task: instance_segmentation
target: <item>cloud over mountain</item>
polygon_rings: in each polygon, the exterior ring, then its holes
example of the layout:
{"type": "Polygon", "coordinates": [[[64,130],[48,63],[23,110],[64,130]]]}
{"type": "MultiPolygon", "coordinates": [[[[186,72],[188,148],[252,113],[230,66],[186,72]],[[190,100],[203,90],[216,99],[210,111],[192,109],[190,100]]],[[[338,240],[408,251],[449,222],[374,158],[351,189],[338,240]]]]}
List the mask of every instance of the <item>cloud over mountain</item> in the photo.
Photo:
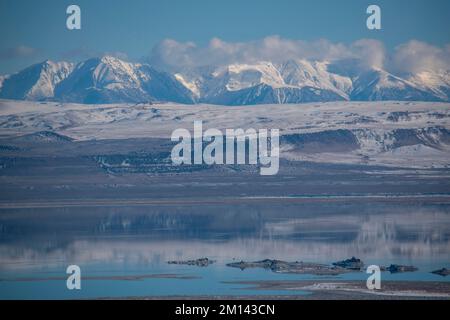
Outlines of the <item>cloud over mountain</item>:
{"type": "Polygon", "coordinates": [[[400,45],[391,52],[387,52],[382,42],[372,39],[361,39],[349,44],[337,43],[324,39],[313,41],[294,40],[282,38],[278,36],[270,36],[260,40],[245,42],[228,42],[215,37],[204,47],[198,46],[192,42],[180,42],[170,39],[166,39],[154,47],[149,58],[151,64],[171,69],[211,65],[218,66],[236,63],[254,63],[260,61],[269,61],[277,63],[289,60],[305,59],[315,61],[326,61],[333,62],[343,60],[354,60],[360,68],[374,68],[385,69],[390,72],[397,73],[415,73],[422,70],[450,70],[450,44],[442,48],[415,40],[400,45]]]}
{"type": "Polygon", "coordinates": [[[412,40],[397,47],[393,56],[392,62],[390,66],[394,73],[416,73],[424,71],[450,70],[450,44],[448,44],[442,48],[438,47],[422,42],[416,40],[412,40]]]}
{"type": "Polygon", "coordinates": [[[258,41],[244,42],[227,42],[214,37],[204,48],[191,42],[182,43],[174,40],[165,40],[155,47],[147,63],[126,62],[122,54],[111,54],[90,58],[76,64],[48,61],[32,66],[12,75],[0,78],[0,99],[49,100],[88,103],[105,103],[167,101],[186,103],[207,103],[227,105],[277,104],[350,100],[355,101],[389,100],[410,101],[450,101],[450,69],[449,46],[441,48],[417,41],[411,41],[399,46],[389,53],[380,41],[369,39],[361,39],[350,44],[334,43],[327,40],[307,41],[283,39],[277,36],[271,36],[258,41]]]}
{"type": "Polygon", "coordinates": [[[18,58],[28,57],[36,55],[36,53],[39,51],[35,48],[34,48],[22,45],[17,46],[1,50],[0,51],[0,60],[8,60],[18,58]]]}

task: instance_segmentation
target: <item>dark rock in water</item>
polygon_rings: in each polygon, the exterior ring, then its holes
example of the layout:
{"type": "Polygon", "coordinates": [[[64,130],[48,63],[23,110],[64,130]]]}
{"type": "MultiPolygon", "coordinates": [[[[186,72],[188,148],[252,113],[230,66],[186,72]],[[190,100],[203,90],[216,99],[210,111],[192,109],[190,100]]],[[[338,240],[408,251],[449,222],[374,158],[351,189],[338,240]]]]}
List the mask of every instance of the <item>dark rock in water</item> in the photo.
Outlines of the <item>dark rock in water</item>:
{"type": "Polygon", "coordinates": [[[207,258],[198,258],[200,259],[192,260],[184,260],[172,261],[168,261],[168,264],[172,264],[189,265],[193,265],[201,267],[205,267],[215,262],[214,260],[211,260],[207,258]]]}
{"type": "Polygon", "coordinates": [[[390,266],[385,269],[385,270],[390,272],[392,273],[409,272],[413,272],[418,270],[418,268],[411,266],[401,265],[391,264],[390,266]]]}
{"type": "Polygon", "coordinates": [[[242,260],[239,262],[235,262],[226,264],[227,266],[241,269],[242,270],[249,268],[258,268],[271,269],[271,268],[273,264],[274,260],[265,259],[265,260],[258,261],[254,262],[246,262],[242,260]]]}
{"type": "Polygon", "coordinates": [[[354,270],[360,270],[364,265],[363,261],[357,258],[353,257],[350,259],[344,260],[336,262],[333,263],[334,266],[336,266],[347,269],[354,270]]]}
{"type": "Polygon", "coordinates": [[[325,275],[336,275],[344,273],[349,272],[349,271],[343,268],[321,264],[316,263],[298,262],[289,262],[278,260],[265,259],[260,261],[250,262],[241,261],[239,262],[228,263],[227,266],[241,269],[242,270],[249,268],[262,268],[270,270],[277,273],[289,273],[302,274],[325,275]]]}
{"type": "Polygon", "coordinates": [[[450,270],[445,268],[441,268],[443,269],[436,270],[431,272],[431,273],[439,275],[444,276],[450,275],[450,270]]]}

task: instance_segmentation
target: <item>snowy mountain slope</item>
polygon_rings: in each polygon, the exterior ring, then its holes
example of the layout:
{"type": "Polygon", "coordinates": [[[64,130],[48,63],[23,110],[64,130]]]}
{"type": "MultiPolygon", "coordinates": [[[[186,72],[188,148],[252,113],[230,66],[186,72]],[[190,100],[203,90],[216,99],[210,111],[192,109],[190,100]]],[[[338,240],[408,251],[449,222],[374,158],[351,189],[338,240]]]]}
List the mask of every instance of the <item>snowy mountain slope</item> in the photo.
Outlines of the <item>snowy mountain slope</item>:
{"type": "Polygon", "coordinates": [[[445,101],[450,101],[450,72],[442,70],[438,72],[424,71],[411,75],[407,78],[409,82],[413,83],[417,86],[426,90],[433,93],[436,96],[445,101]]]}
{"type": "Polygon", "coordinates": [[[1,76],[0,74],[0,92],[3,85],[3,83],[8,77],[8,75],[1,76]]]}
{"type": "Polygon", "coordinates": [[[130,64],[121,62],[114,65],[115,60],[106,58],[94,58],[78,64],[75,68],[71,75],[62,83],[56,89],[55,96],[62,101],[80,102],[87,103],[95,103],[101,100],[110,101],[116,99],[119,101],[125,101],[129,99],[131,101],[142,96],[150,100],[149,98],[141,88],[139,76],[136,71],[130,64]]]}
{"type": "Polygon", "coordinates": [[[276,64],[269,62],[262,62],[251,64],[235,64],[219,67],[202,68],[201,70],[189,70],[175,74],[177,79],[189,90],[198,102],[229,105],[245,105],[271,103],[301,103],[318,101],[322,102],[346,100],[359,101],[379,101],[388,100],[411,101],[450,101],[450,88],[449,73],[437,74],[432,73],[410,76],[406,79],[399,77],[381,69],[374,68],[367,70],[355,71],[353,65],[335,64],[330,67],[329,62],[312,62],[305,60],[290,60],[284,63],[276,64]]]}
{"type": "Polygon", "coordinates": [[[73,69],[73,65],[66,62],[53,62],[48,60],[38,64],[34,65],[18,73],[12,75],[5,79],[0,87],[0,98],[5,98],[23,100],[43,100],[54,97],[54,92],[57,85],[62,81],[69,76],[73,69]]]}
{"type": "Polygon", "coordinates": [[[260,62],[262,63],[252,65],[246,64],[232,64],[226,67],[226,84],[225,86],[228,91],[237,91],[253,87],[261,84],[265,84],[273,88],[285,87],[285,84],[277,68],[271,62],[260,62]]]}
{"type": "Polygon", "coordinates": [[[343,98],[347,100],[352,89],[352,82],[350,78],[333,73],[328,71],[328,63],[324,62],[309,62],[305,60],[301,60],[295,61],[292,60],[280,65],[280,72],[286,84],[301,88],[308,87],[325,90],[333,91],[343,98]]]}
{"type": "MultiPolygon", "coordinates": [[[[246,104],[256,104],[244,97],[251,91],[260,87],[277,88],[286,87],[285,83],[276,67],[271,62],[262,62],[254,64],[233,64],[225,66],[205,68],[198,68],[185,70],[176,74],[176,78],[195,96],[198,102],[235,105],[246,104]]],[[[260,101],[267,101],[261,98],[260,101]]]]}
{"type": "Polygon", "coordinates": [[[229,105],[247,105],[269,103],[280,104],[319,101],[332,101],[347,100],[352,84],[349,78],[327,72],[327,63],[310,63],[304,60],[295,61],[291,60],[282,64],[274,64],[270,62],[262,62],[251,64],[235,64],[214,68],[191,70],[176,75],[180,82],[196,96],[198,102],[229,105]]]}
{"type": "Polygon", "coordinates": [[[289,60],[282,63],[263,61],[251,63],[235,63],[219,66],[185,67],[180,70],[162,71],[156,67],[146,64],[126,62],[114,57],[106,56],[82,61],[74,67],[70,64],[47,61],[30,67],[5,79],[0,89],[0,98],[35,101],[46,100],[81,103],[137,103],[153,101],[167,101],[183,103],[200,103],[230,105],[275,104],[338,101],[346,100],[355,101],[450,101],[450,72],[442,70],[438,72],[429,71],[401,77],[381,69],[373,68],[368,70],[360,68],[354,63],[346,61],[330,63],[326,61],[289,60]]]}
{"type": "Polygon", "coordinates": [[[222,90],[218,92],[215,96],[211,97],[207,100],[210,103],[228,105],[245,105],[268,104],[277,104],[298,103],[300,100],[302,103],[311,102],[341,101],[345,99],[334,91],[314,88],[315,87],[306,87],[300,88],[288,86],[286,87],[275,87],[264,84],[260,84],[249,88],[236,91],[222,90]]]}
{"type": "Polygon", "coordinates": [[[159,138],[168,139],[173,131],[178,128],[185,128],[192,131],[194,120],[204,120],[204,129],[217,128],[223,130],[229,128],[279,128],[281,135],[281,157],[295,161],[310,161],[334,163],[372,164],[412,167],[450,167],[450,104],[433,102],[345,102],[296,104],[281,106],[274,105],[238,106],[231,108],[222,108],[212,105],[157,104],[151,105],[140,104],[102,105],[83,105],[73,104],[22,102],[3,100],[0,104],[0,135],[11,138],[28,134],[43,132],[51,132],[77,140],[89,140],[143,138],[159,138]]]}
{"type": "Polygon", "coordinates": [[[381,69],[373,69],[356,77],[353,84],[354,88],[351,94],[351,100],[360,101],[398,100],[405,101],[441,101],[439,97],[423,88],[413,83],[393,75],[381,69]]]}
{"type": "Polygon", "coordinates": [[[156,100],[168,100],[187,103],[191,102],[188,91],[183,87],[173,78],[169,74],[160,73],[147,65],[129,63],[113,57],[106,56],[101,58],[94,58],[81,63],[77,65],[71,75],[57,86],[55,94],[56,98],[61,101],[89,103],[140,102],[146,102],[156,100]]]}

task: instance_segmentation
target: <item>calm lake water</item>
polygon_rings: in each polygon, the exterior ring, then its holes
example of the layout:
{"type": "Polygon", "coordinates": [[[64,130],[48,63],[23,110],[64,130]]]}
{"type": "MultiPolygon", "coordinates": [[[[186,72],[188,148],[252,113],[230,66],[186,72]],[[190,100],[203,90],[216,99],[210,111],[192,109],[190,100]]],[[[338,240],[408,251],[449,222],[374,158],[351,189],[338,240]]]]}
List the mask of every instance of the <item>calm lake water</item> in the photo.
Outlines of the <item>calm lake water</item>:
{"type": "Polygon", "coordinates": [[[315,262],[327,264],[354,256],[362,259],[366,264],[388,265],[392,263],[413,265],[419,268],[417,272],[393,274],[384,271],[381,280],[450,281],[450,277],[435,276],[430,271],[450,266],[450,200],[405,199],[396,201],[379,199],[345,200],[324,200],[316,199],[297,201],[280,200],[274,201],[253,201],[233,203],[174,205],[145,205],[139,206],[0,209],[0,299],[40,298],[47,299],[189,295],[236,295],[309,294],[301,291],[265,291],[247,290],[245,285],[225,283],[247,280],[317,279],[358,279],[365,281],[368,275],[363,272],[356,272],[338,276],[326,276],[279,274],[260,269],[241,270],[224,266],[229,262],[268,259],[315,262]],[[80,265],[82,273],[82,289],[69,291],[66,287],[66,267],[72,264],[80,265]],[[168,260],[196,259],[206,257],[217,261],[208,267],[202,267],[166,264],[168,260]]]}

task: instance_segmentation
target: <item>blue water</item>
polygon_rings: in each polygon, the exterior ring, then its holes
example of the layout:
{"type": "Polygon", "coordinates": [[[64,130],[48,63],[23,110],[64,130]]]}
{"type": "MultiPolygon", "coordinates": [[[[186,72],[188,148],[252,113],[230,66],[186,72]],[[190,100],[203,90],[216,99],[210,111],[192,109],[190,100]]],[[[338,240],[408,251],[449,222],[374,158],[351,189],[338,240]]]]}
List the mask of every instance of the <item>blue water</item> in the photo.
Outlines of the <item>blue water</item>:
{"type": "Polygon", "coordinates": [[[388,265],[392,263],[417,266],[419,271],[393,274],[383,271],[381,280],[433,281],[450,281],[450,277],[442,277],[429,272],[450,265],[450,205],[445,203],[430,203],[422,201],[418,203],[403,202],[395,203],[376,202],[353,204],[349,203],[267,204],[172,206],[157,206],[121,208],[103,207],[87,208],[19,209],[0,210],[0,299],[62,299],[122,297],[240,295],[302,295],[310,292],[291,290],[255,290],[251,286],[235,283],[241,281],[278,280],[366,280],[368,275],[362,271],[335,276],[281,274],[261,269],[249,269],[243,270],[227,267],[226,263],[243,260],[279,259],[289,261],[307,261],[327,264],[354,256],[362,259],[367,264],[388,265]],[[82,273],[82,290],[67,290],[65,268],[71,264],[79,265],[82,273]],[[166,264],[168,260],[196,259],[206,257],[217,261],[207,267],[166,264]],[[171,274],[181,278],[151,278],[120,280],[125,276],[171,274]]]}

